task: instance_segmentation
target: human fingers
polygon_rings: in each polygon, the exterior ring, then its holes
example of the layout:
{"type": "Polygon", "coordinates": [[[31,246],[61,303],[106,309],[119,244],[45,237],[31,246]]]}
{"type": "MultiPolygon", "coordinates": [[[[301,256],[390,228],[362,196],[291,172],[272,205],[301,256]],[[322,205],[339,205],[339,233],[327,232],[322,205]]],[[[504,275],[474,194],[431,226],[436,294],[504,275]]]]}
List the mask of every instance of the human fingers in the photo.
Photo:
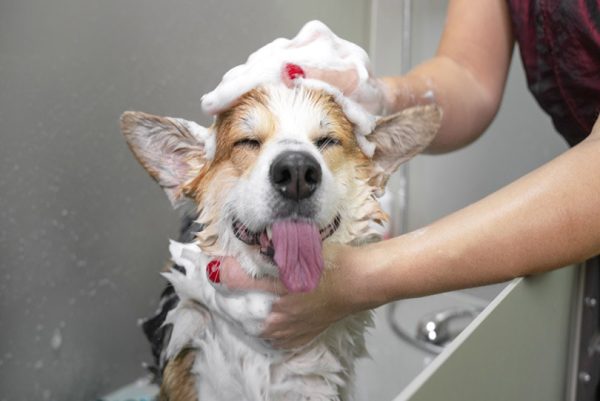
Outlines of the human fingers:
{"type": "Polygon", "coordinates": [[[219,268],[219,273],[220,283],[225,286],[228,290],[235,291],[260,291],[273,293],[279,295],[287,294],[287,291],[281,282],[277,279],[268,277],[258,279],[250,277],[237,261],[232,257],[224,257],[221,261],[219,268]]]}
{"type": "Polygon", "coordinates": [[[304,66],[297,64],[288,63],[282,68],[281,79],[286,86],[290,88],[295,85],[295,80],[299,78],[320,80],[333,86],[340,90],[346,97],[356,90],[359,82],[358,72],[354,69],[340,70],[336,70],[304,66]]]}
{"type": "Polygon", "coordinates": [[[297,349],[305,346],[313,341],[320,333],[315,334],[313,333],[306,333],[304,334],[295,336],[291,335],[284,337],[280,340],[271,340],[270,344],[274,349],[289,350],[297,349]]]}
{"type": "Polygon", "coordinates": [[[282,325],[272,324],[267,324],[264,330],[260,336],[263,340],[274,348],[279,349],[294,349],[305,345],[309,343],[321,334],[327,327],[327,325],[323,325],[315,326],[302,324],[302,322],[298,322],[294,323],[286,323],[282,325]]]}
{"type": "Polygon", "coordinates": [[[300,295],[296,294],[283,296],[274,302],[271,308],[271,312],[265,319],[261,336],[276,348],[293,348],[306,344],[323,332],[331,324],[340,318],[337,312],[324,302],[321,294],[314,293],[300,295]]]}

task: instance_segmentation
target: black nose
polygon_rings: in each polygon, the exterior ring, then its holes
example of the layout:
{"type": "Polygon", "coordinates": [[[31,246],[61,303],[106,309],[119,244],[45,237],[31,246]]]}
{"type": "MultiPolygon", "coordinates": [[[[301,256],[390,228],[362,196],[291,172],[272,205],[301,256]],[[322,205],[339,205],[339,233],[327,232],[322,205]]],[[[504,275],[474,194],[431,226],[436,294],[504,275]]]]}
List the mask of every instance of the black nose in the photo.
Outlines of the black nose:
{"type": "Polygon", "coordinates": [[[298,201],[310,197],[318,187],[321,181],[322,172],[319,164],[313,156],[305,152],[293,151],[287,151],[277,156],[271,165],[270,170],[270,179],[273,186],[280,194],[286,198],[298,201]]]}

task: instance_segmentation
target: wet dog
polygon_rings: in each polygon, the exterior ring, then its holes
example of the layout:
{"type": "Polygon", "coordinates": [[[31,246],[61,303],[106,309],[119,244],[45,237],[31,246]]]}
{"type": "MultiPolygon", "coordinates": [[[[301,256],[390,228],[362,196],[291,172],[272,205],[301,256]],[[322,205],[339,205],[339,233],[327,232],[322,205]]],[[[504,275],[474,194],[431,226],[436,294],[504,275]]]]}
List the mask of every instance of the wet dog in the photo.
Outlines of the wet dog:
{"type": "Polygon", "coordinates": [[[366,155],[357,142],[353,125],[334,96],[323,89],[264,84],[246,93],[230,108],[217,116],[213,125],[207,128],[183,119],[155,116],[139,112],[125,112],[121,118],[122,130],[133,153],[146,170],[164,189],[174,205],[187,200],[193,204],[194,213],[189,225],[187,242],[172,242],[170,247],[174,268],[165,274],[172,286],[159,319],[146,322],[147,333],[158,336],[158,348],[154,351],[160,362],[162,400],[192,401],[261,400],[351,400],[355,359],[365,353],[364,332],[372,322],[370,311],[354,315],[336,323],[305,347],[289,351],[272,349],[258,338],[274,296],[260,292],[232,293],[221,287],[214,273],[220,256],[235,256],[248,274],[255,277],[277,276],[291,292],[313,291],[318,285],[322,272],[329,268],[321,255],[322,243],[332,242],[356,245],[371,241],[376,237],[372,224],[383,222],[386,218],[377,201],[390,175],[402,163],[424,149],[438,131],[441,111],[434,105],[411,108],[377,121],[373,130],[366,138],[374,147],[373,155],[366,155]]]}

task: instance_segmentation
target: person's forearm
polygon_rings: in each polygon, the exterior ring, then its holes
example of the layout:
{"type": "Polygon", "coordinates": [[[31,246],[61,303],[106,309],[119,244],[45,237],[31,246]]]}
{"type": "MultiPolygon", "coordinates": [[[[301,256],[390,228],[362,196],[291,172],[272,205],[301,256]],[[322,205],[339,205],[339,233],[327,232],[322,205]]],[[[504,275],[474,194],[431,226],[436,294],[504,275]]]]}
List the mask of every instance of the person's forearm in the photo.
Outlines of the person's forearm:
{"type": "Polygon", "coordinates": [[[543,272],[583,260],[600,253],[600,146],[600,139],[598,134],[544,166],[506,187],[476,203],[420,230],[386,241],[353,251],[350,262],[361,272],[357,274],[355,293],[365,296],[362,300],[363,307],[373,307],[399,298],[416,297],[435,293],[504,281],[516,277],[543,272]]]}
{"type": "Polygon", "coordinates": [[[407,75],[383,78],[386,95],[386,110],[389,114],[414,105],[434,102],[441,106],[444,114],[441,129],[427,151],[434,153],[442,153],[462,147],[478,138],[492,120],[498,110],[504,88],[514,43],[506,1],[502,0],[482,0],[475,2],[468,0],[452,0],[449,5],[445,29],[435,57],[411,70],[407,75]]]}
{"type": "Polygon", "coordinates": [[[490,124],[498,108],[498,101],[487,92],[467,70],[448,57],[438,56],[417,67],[403,77],[387,77],[382,79],[388,89],[388,114],[416,105],[434,103],[438,104],[443,111],[443,120],[438,133],[427,149],[428,153],[443,153],[457,149],[467,145],[479,137],[490,124]]]}

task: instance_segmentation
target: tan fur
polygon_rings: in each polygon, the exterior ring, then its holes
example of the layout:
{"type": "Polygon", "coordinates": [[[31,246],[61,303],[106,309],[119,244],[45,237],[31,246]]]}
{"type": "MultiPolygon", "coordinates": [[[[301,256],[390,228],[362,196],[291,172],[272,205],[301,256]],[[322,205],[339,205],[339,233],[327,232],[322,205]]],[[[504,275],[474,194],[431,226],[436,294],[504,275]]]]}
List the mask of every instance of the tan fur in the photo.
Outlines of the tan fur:
{"type": "MultiPolygon", "coordinates": [[[[362,152],[353,131],[353,125],[346,117],[333,96],[322,90],[308,90],[307,95],[325,117],[319,128],[309,133],[309,137],[315,144],[324,137],[333,138],[342,146],[331,146],[321,149],[321,153],[329,169],[346,188],[342,223],[336,233],[336,241],[343,243],[359,244],[355,241],[370,241],[378,237],[370,223],[384,223],[388,218],[381,208],[375,195],[381,192],[390,173],[401,163],[425,147],[437,130],[442,113],[434,106],[408,110],[381,120],[377,126],[385,128],[370,135],[368,139],[377,144],[375,159],[385,162],[377,165],[362,152]],[[424,120],[429,137],[419,136],[423,127],[414,122],[424,120]],[[406,158],[398,157],[398,149],[403,149],[406,158]]],[[[203,149],[193,149],[185,163],[193,167],[191,176],[186,176],[177,190],[200,205],[198,221],[205,228],[197,234],[197,242],[203,253],[214,257],[222,251],[217,227],[224,209],[225,196],[240,178],[252,171],[260,153],[260,146],[247,145],[238,141],[254,140],[263,145],[274,139],[278,131],[278,120],[269,109],[269,99],[264,89],[257,88],[242,96],[233,107],[220,114],[211,128],[216,133],[217,147],[213,160],[207,161],[201,157],[203,149]]],[[[197,401],[194,376],[191,372],[197,350],[185,349],[166,364],[160,394],[160,401],[197,401]]],[[[168,131],[179,131],[185,137],[185,128],[173,119],[142,114],[126,115],[122,122],[122,128],[129,140],[134,139],[133,130],[142,118],[159,124],[168,131]]],[[[162,186],[158,173],[140,155],[141,151],[134,142],[129,145],[140,162],[162,186]]]]}
{"type": "Polygon", "coordinates": [[[435,104],[425,106],[409,108],[379,120],[374,133],[369,136],[369,140],[376,144],[374,159],[378,160],[379,170],[368,173],[371,177],[370,184],[381,189],[380,194],[385,187],[390,174],[394,171],[403,163],[422,151],[433,139],[437,133],[442,119],[442,110],[435,104]]]}
{"type": "MultiPolygon", "coordinates": [[[[267,107],[268,99],[263,89],[257,88],[242,96],[235,106],[219,115],[212,129],[217,131],[217,150],[214,160],[203,167],[199,174],[184,187],[184,193],[203,207],[198,220],[205,228],[197,236],[200,246],[206,254],[215,255],[220,251],[216,226],[222,207],[223,193],[227,193],[228,184],[252,170],[261,149],[234,145],[239,140],[250,137],[264,144],[274,137],[278,129],[276,120],[267,107]],[[244,124],[252,116],[258,116],[250,136],[244,124]]],[[[347,223],[349,232],[357,235],[368,231],[368,220],[382,223],[388,218],[371,195],[370,185],[366,183],[371,173],[369,160],[360,150],[353,132],[353,127],[332,95],[324,91],[312,90],[309,93],[311,100],[326,112],[328,124],[326,134],[340,141],[341,145],[323,150],[323,156],[332,173],[351,176],[359,191],[350,201],[350,207],[356,202],[354,222],[347,223]]],[[[322,136],[323,132],[312,132],[310,136],[315,142],[322,136]]]]}
{"type": "Polygon", "coordinates": [[[197,204],[203,204],[206,190],[210,187],[206,183],[215,181],[215,177],[225,169],[230,173],[230,178],[237,178],[248,172],[256,159],[257,153],[251,149],[233,146],[238,141],[249,136],[242,131],[241,125],[251,109],[261,114],[260,125],[252,136],[263,144],[274,131],[274,123],[272,115],[263,107],[266,101],[264,91],[257,88],[242,96],[235,106],[220,114],[212,128],[217,134],[217,150],[214,158],[211,163],[205,166],[195,178],[183,188],[186,195],[196,200],[197,204]]]}
{"type": "Polygon", "coordinates": [[[168,362],[163,373],[163,378],[160,390],[159,401],[198,401],[195,377],[191,371],[195,360],[196,352],[191,349],[185,349],[173,359],[168,362]]]}

